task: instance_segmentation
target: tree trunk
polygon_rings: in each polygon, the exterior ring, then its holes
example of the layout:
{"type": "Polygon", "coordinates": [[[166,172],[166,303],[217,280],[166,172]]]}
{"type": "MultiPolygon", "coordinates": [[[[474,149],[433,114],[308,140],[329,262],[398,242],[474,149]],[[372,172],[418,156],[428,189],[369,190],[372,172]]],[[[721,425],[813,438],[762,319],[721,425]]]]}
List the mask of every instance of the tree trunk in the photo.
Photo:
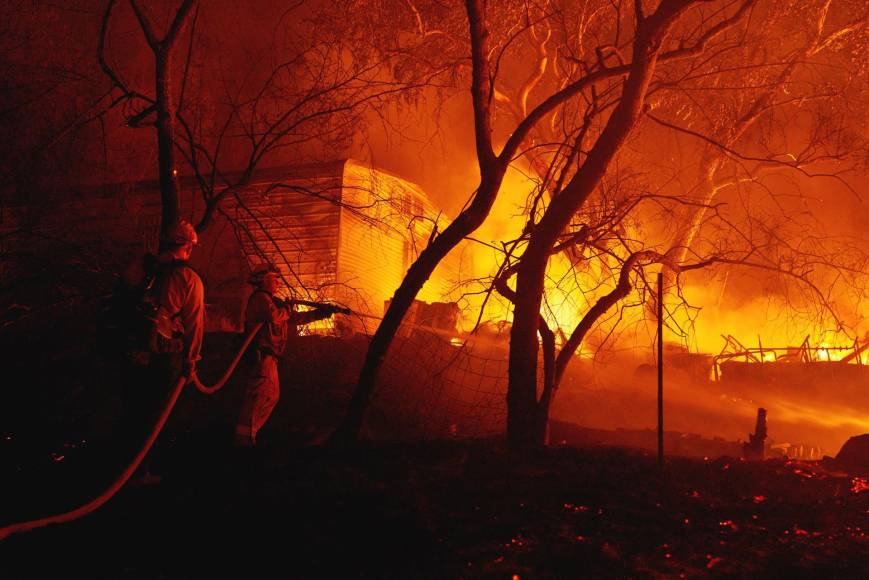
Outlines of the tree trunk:
{"type": "Polygon", "coordinates": [[[639,24],[634,48],[631,71],[625,81],[622,97],[581,169],[559,195],[552,202],[532,234],[527,249],[521,258],[517,272],[517,293],[511,337],[509,361],[507,438],[510,448],[521,449],[540,445],[538,409],[536,394],[537,386],[538,319],[542,300],[546,265],[553,246],[574,215],[599,184],[609,165],[640,116],[646,93],[664,37],[678,16],[688,3],[663,3],[658,11],[639,24]]]}
{"type": "Polygon", "coordinates": [[[537,416],[537,374],[539,315],[544,285],[544,274],[549,252],[532,251],[530,244],[521,258],[516,283],[516,299],[514,305],[514,319],[511,332],[508,370],[509,374],[507,398],[507,440],[510,447],[516,449],[539,446],[539,420],[537,416]]]}
{"type": "Polygon", "coordinates": [[[435,238],[431,245],[423,250],[418,258],[411,266],[392,298],[388,308],[369,345],[357,387],[353,394],[347,414],[331,440],[338,445],[347,445],[358,439],[366,411],[385,357],[402,320],[418,293],[442,259],[463,239],[479,227],[491,209],[505,173],[504,168],[495,168],[482,185],[469,208],[448,226],[441,235],[435,238]]]}
{"type": "Polygon", "coordinates": [[[172,225],[178,220],[180,213],[180,204],[177,184],[174,145],[175,116],[172,89],[172,76],[170,56],[171,51],[163,44],[155,54],[156,100],[156,126],[158,146],[158,166],[162,208],[161,223],[161,234],[165,234],[172,225]]]}
{"type": "Polygon", "coordinates": [[[557,386],[556,379],[556,362],[555,335],[540,316],[539,331],[542,348],[544,372],[543,386],[536,412],[537,429],[533,445],[541,447],[548,443],[549,411],[557,386]]]}
{"type": "MultiPolygon", "coordinates": [[[[175,42],[187,21],[195,0],[183,0],[177,11],[163,40],[158,39],[149,20],[139,5],[139,0],[129,0],[146,40],[154,55],[155,61],[155,95],[154,108],[156,115],[155,127],[157,132],[158,150],[158,171],[162,205],[161,224],[161,251],[163,247],[163,236],[179,218],[180,208],[175,159],[174,143],[175,118],[176,114],[173,96],[173,72],[171,59],[175,42]]],[[[107,21],[112,7],[111,2],[104,17],[107,21]]]]}
{"type": "Polygon", "coordinates": [[[489,214],[499,191],[510,159],[509,154],[499,159],[494,153],[491,138],[491,83],[488,61],[488,31],[486,27],[483,2],[479,0],[466,0],[471,41],[472,73],[471,93],[473,99],[476,147],[481,176],[480,185],[470,205],[438,236],[421,253],[418,259],[412,264],[393,297],[381,323],[372,338],[347,414],[332,438],[333,444],[348,445],[358,439],[366,411],[385,357],[403,318],[418,293],[442,259],[462,240],[475,231],[489,214]]]}

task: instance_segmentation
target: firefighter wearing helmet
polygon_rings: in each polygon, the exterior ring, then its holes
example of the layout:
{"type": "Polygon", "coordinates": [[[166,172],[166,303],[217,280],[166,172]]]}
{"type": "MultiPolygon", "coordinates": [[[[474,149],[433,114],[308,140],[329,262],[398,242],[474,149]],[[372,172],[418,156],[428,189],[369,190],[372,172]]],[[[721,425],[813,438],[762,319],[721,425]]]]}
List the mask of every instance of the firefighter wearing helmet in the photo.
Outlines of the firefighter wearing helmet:
{"type": "Polygon", "coordinates": [[[313,310],[298,312],[275,295],[281,284],[280,272],[271,265],[263,265],[253,269],[248,282],[255,288],[245,307],[245,318],[246,332],[250,332],[256,323],[264,323],[253,343],[250,370],[246,378],[245,394],[235,431],[235,445],[241,447],[255,446],[257,434],[269,418],[280,396],[280,386],[278,372],[278,358],[284,354],[289,334],[295,335],[297,326],[326,318],[343,309],[326,304],[319,305],[313,310]]]}
{"type": "Polygon", "coordinates": [[[159,284],[156,323],[157,352],[163,351],[180,356],[180,367],[186,376],[194,372],[196,362],[199,361],[204,329],[204,288],[202,280],[193,268],[188,263],[194,248],[198,243],[198,236],[193,226],[186,220],[181,219],[164,233],[162,250],[157,259],[157,280],[159,284]]]}
{"type": "Polygon", "coordinates": [[[189,258],[192,247],[198,245],[198,236],[196,230],[187,220],[181,219],[173,224],[167,231],[164,236],[164,241],[166,246],[180,247],[190,243],[187,253],[187,258],[189,258]]]}
{"type": "MultiPolygon", "coordinates": [[[[151,306],[149,338],[146,346],[148,354],[144,365],[133,369],[125,382],[123,422],[118,437],[132,448],[137,448],[153,426],[174,386],[182,375],[189,376],[195,372],[195,366],[200,357],[204,326],[204,287],[201,278],[188,262],[198,241],[197,232],[187,220],[181,220],[164,230],[159,254],[148,261],[151,265],[143,269],[152,272],[146,280],[148,300],[151,306]]],[[[151,472],[152,460],[160,461],[161,449],[167,443],[160,438],[154,449],[140,466],[135,479],[141,483],[156,483],[160,479],[151,472]]]]}

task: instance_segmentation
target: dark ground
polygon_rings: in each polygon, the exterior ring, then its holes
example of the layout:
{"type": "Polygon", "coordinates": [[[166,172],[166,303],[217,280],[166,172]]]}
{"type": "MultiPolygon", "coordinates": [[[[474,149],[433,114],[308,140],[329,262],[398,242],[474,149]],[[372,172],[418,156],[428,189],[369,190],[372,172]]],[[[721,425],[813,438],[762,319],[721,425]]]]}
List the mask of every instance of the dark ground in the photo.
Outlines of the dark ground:
{"type": "MultiPolygon", "coordinates": [[[[869,500],[865,480],[843,477],[804,464],[775,461],[749,463],[727,458],[712,460],[670,459],[664,479],[658,478],[652,456],[619,448],[552,448],[531,458],[513,458],[491,441],[368,446],[349,454],[270,441],[250,457],[238,456],[204,436],[174,449],[174,460],[164,465],[161,485],[125,488],[100,511],[79,521],[10,537],[0,545],[3,578],[167,578],[280,576],[294,578],[427,578],[696,577],[865,578],[869,567],[869,543],[865,534],[869,520],[869,500]]],[[[47,505],[30,499],[28,509],[15,509],[17,518],[47,505]]]]}
{"type": "MultiPolygon", "coordinates": [[[[334,423],[347,399],[349,388],[323,388],[308,377],[303,381],[286,380],[279,405],[254,454],[239,454],[229,445],[240,389],[235,382],[209,400],[189,388],[181,397],[154,467],[164,478],[157,486],[127,486],[102,509],[78,521],[17,535],[0,542],[0,578],[157,578],[252,577],[329,578],[661,578],[680,577],[869,578],[869,497],[866,480],[822,465],[780,460],[751,463],[728,457],[704,459],[669,458],[664,478],[658,476],[655,457],[647,452],[603,445],[580,449],[560,445],[528,457],[510,456],[495,439],[408,443],[371,443],[351,452],[336,452],[314,444],[334,423]]],[[[70,509],[99,493],[114,476],[111,445],[116,405],[112,382],[93,383],[98,370],[85,344],[77,344],[62,356],[30,348],[4,361],[10,374],[21,378],[3,392],[1,453],[3,484],[0,525],[70,509]]]]}

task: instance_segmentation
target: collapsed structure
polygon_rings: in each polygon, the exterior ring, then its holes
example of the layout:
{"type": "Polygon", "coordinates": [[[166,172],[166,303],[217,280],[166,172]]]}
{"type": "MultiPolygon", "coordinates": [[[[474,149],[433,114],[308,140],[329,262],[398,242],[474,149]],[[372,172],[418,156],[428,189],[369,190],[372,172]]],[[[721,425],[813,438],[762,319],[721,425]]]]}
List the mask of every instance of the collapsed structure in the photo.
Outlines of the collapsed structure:
{"type": "Polygon", "coordinates": [[[725,336],[725,345],[722,352],[712,358],[712,371],[714,379],[736,387],[740,385],[763,385],[765,391],[796,397],[810,397],[820,401],[834,399],[847,402],[852,407],[869,409],[869,367],[866,360],[868,343],[862,345],[856,340],[852,346],[811,346],[808,336],[798,347],[746,347],[732,336],[725,336]]]}

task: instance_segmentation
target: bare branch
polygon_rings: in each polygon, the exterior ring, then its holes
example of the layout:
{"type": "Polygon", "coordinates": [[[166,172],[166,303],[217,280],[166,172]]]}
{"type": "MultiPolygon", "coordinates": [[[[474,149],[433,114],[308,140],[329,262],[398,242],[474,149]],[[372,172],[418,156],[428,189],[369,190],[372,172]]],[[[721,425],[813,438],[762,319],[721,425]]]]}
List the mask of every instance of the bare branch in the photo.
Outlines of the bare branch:
{"type": "Polygon", "coordinates": [[[158,52],[160,42],[154,34],[150,23],[138,4],[138,0],[129,0],[129,3],[132,8],[139,23],[142,31],[149,46],[155,53],[158,52]]]}

